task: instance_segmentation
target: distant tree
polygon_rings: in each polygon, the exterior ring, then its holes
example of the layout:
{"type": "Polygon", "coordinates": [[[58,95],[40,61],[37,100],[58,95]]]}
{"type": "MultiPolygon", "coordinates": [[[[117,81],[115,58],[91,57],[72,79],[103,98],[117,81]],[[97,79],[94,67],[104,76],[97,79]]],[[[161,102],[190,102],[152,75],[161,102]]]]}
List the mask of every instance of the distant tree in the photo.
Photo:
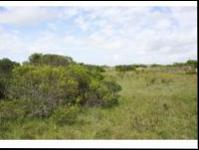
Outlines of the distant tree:
{"type": "Polygon", "coordinates": [[[184,63],[177,62],[173,64],[173,66],[180,67],[187,65],[184,63]]]}
{"type": "Polygon", "coordinates": [[[116,71],[124,72],[125,71],[132,71],[136,69],[136,66],[130,65],[118,65],[115,67],[116,71]]]}
{"type": "Polygon", "coordinates": [[[41,53],[34,53],[36,54],[32,54],[29,58],[29,62],[33,64],[40,64],[43,56],[41,53]]]}
{"type": "Polygon", "coordinates": [[[151,67],[160,67],[164,65],[156,64],[152,64],[151,67]]]}
{"type": "Polygon", "coordinates": [[[83,64],[83,66],[88,67],[86,68],[90,69],[94,71],[105,72],[105,70],[102,66],[94,65],[87,64],[83,64]]]}
{"type": "Polygon", "coordinates": [[[172,66],[182,67],[185,66],[190,66],[194,68],[197,68],[197,60],[189,60],[186,62],[180,62],[182,63],[178,62],[173,64],[172,66]]]}
{"type": "Polygon", "coordinates": [[[186,64],[194,67],[195,68],[197,68],[197,60],[188,60],[186,63],[186,64]]]}
{"type": "Polygon", "coordinates": [[[137,68],[142,67],[142,68],[146,68],[147,66],[148,65],[140,64],[134,64],[133,66],[137,68]]]}
{"type": "Polygon", "coordinates": [[[10,76],[11,72],[14,67],[19,65],[19,63],[12,61],[11,60],[7,58],[2,58],[4,59],[0,59],[0,75],[9,76],[10,76]]]}
{"type": "Polygon", "coordinates": [[[29,64],[38,65],[44,65],[59,66],[66,66],[72,63],[74,63],[71,57],[58,55],[52,54],[44,54],[44,55],[40,53],[36,53],[32,54],[29,58],[29,61],[24,63],[28,64],[29,62],[29,64]]]}

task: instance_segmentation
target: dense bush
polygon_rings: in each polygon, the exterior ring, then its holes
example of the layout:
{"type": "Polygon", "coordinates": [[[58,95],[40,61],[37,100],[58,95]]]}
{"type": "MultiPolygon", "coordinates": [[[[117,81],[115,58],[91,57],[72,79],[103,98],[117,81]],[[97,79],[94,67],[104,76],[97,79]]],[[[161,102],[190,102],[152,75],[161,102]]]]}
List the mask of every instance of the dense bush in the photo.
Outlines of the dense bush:
{"type": "Polygon", "coordinates": [[[74,105],[87,106],[102,106],[107,107],[117,103],[118,96],[117,92],[122,88],[113,81],[107,81],[103,76],[99,70],[89,69],[87,67],[73,63],[68,65],[64,67],[60,66],[55,67],[50,65],[25,65],[17,67],[13,70],[13,76],[9,90],[9,99],[29,100],[29,104],[27,105],[29,112],[27,113],[31,116],[37,116],[42,117],[49,116],[57,106],[68,104],[74,105]]]}
{"type": "Polygon", "coordinates": [[[52,54],[47,54],[36,53],[32,54],[29,58],[29,61],[27,62],[25,62],[25,64],[40,65],[45,65],[60,66],[65,66],[70,64],[74,62],[73,61],[71,57],[64,56],[52,54]]]}

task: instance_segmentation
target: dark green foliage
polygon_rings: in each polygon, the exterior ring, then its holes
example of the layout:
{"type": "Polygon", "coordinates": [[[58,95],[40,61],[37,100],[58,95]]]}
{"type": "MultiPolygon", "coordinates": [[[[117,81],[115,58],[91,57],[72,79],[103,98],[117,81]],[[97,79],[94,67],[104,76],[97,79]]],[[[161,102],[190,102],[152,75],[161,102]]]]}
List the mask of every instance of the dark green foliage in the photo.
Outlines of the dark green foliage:
{"type": "Polygon", "coordinates": [[[151,67],[162,67],[164,65],[158,64],[152,64],[151,67]]]}
{"type": "Polygon", "coordinates": [[[44,54],[44,55],[40,53],[34,53],[36,54],[32,54],[29,58],[29,61],[25,63],[36,65],[45,65],[60,66],[66,66],[72,63],[73,63],[73,61],[71,57],[64,56],[52,54],[44,54]]]}
{"type": "Polygon", "coordinates": [[[134,71],[138,68],[146,68],[147,66],[148,65],[140,64],[135,64],[131,65],[119,65],[115,66],[116,71],[124,72],[125,71],[134,71]]]}
{"type": "Polygon", "coordinates": [[[146,68],[147,66],[148,65],[140,64],[134,64],[133,66],[137,68],[141,67],[142,68],[146,68]]]}
{"type": "Polygon", "coordinates": [[[4,58],[0,60],[0,99],[6,98],[7,94],[7,89],[9,85],[9,81],[11,77],[12,73],[12,69],[17,66],[19,66],[19,64],[10,60],[6,58],[4,58]]]}
{"type": "Polygon", "coordinates": [[[194,68],[197,68],[197,60],[188,60],[187,62],[183,63],[174,63],[173,66],[183,67],[184,66],[190,66],[194,68]]]}
{"type": "Polygon", "coordinates": [[[187,62],[181,63],[175,63],[169,67],[177,67],[182,69],[180,70],[183,70],[185,74],[189,74],[187,75],[191,74],[195,74],[196,73],[197,65],[197,60],[188,60],[187,62]]]}
{"type": "Polygon", "coordinates": [[[185,63],[188,65],[193,66],[191,67],[197,68],[197,60],[189,60],[185,63]]]}
{"type": "Polygon", "coordinates": [[[17,63],[6,58],[4,58],[0,60],[0,75],[2,76],[3,75],[7,77],[10,77],[12,69],[16,66],[19,66],[19,63],[17,63]]]}
{"type": "Polygon", "coordinates": [[[128,71],[132,71],[136,69],[136,67],[132,65],[119,65],[115,67],[116,70],[121,72],[128,71]]]}
{"type": "Polygon", "coordinates": [[[6,85],[7,87],[6,79],[1,76],[0,77],[0,99],[5,98],[6,92],[6,85]]]}

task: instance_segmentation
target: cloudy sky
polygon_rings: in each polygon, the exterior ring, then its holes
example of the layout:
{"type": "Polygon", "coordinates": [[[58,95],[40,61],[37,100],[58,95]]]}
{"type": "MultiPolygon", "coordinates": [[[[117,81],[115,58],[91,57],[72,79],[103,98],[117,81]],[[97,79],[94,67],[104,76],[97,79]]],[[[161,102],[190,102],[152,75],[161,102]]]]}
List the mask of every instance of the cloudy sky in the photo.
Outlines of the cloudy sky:
{"type": "Polygon", "coordinates": [[[197,59],[197,7],[184,7],[180,6],[176,7],[146,7],[142,6],[136,7],[84,7],[71,7],[67,6],[63,7],[10,7],[0,7],[0,58],[7,57],[13,60],[21,62],[27,60],[28,56],[34,52],[47,53],[52,53],[70,56],[77,62],[82,62],[91,64],[110,65],[140,63],[149,64],[156,63],[167,64],[177,62],[185,61],[188,59],[197,59]]]}

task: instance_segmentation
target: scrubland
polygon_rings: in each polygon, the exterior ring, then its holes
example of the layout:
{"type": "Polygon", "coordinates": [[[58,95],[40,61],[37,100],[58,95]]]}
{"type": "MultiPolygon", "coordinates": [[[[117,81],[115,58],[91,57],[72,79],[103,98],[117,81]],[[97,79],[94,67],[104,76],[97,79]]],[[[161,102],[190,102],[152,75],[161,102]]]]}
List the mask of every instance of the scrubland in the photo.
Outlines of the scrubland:
{"type": "MultiPolygon", "coordinates": [[[[194,69],[186,66],[180,66],[176,65],[172,66],[142,66],[126,70],[118,70],[113,67],[104,67],[90,66],[82,64],[71,64],[65,68],[62,66],[69,65],[63,61],[56,60],[56,63],[50,63],[46,60],[38,64],[38,58],[31,57],[30,60],[22,65],[16,64],[11,69],[12,74],[5,78],[10,81],[7,85],[2,78],[0,86],[5,91],[1,90],[0,111],[0,139],[197,139],[197,79],[197,74],[194,69]]],[[[71,63],[71,58],[68,62],[71,63]]]]}

